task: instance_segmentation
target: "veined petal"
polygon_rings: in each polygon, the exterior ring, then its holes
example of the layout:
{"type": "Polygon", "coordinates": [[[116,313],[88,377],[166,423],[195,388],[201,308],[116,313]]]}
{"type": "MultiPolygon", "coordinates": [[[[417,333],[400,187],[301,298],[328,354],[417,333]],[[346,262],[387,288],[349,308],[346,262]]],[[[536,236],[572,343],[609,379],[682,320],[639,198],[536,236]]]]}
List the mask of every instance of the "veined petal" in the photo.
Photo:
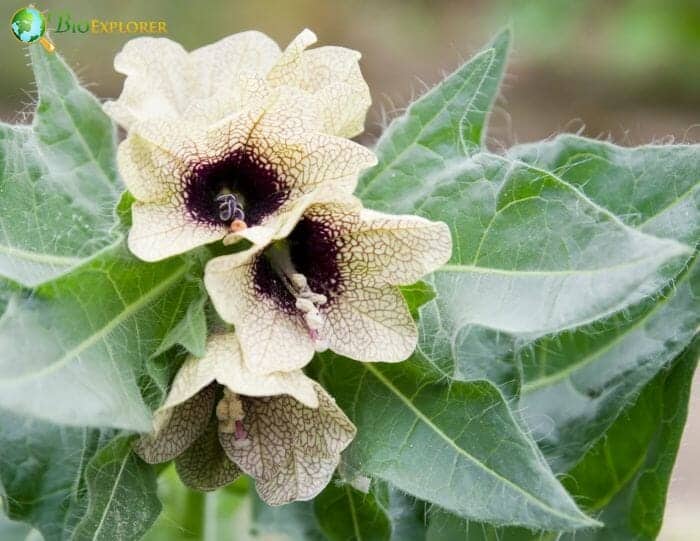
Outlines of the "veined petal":
{"type": "Polygon", "coordinates": [[[194,490],[211,491],[230,484],[240,476],[241,471],[226,455],[218,439],[218,422],[216,417],[212,417],[203,434],[182,454],[175,459],[176,470],[183,483],[194,490]]]}
{"type": "Polygon", "coordinates": [[[399,362],[408,358],[413,352],[417,344],[418,333],[405,301],[399,290],[392,286],[386,285],[382,287],[360,287],[348,289],[323,311],[326,317],[321,333],[331,350],[347,357],[363,361],[390,362],[399,362]]]}
{"type": "Polygon", "coordinates": [[[205,431],[213,412],[215,403],[215,390],[214,386],[209,386],[190,396],[175,407],[158,410],[154,416],[154,430],[152,434],[142,436],[134,446],[134,451],[147,463],[153,464],[166,462],[180,455],[205,431]]]}
{"type": "Polygon", "coordinates": [[[354,426],[320,385],[314,383],[320,406],[315,409],[308,408],[289,396],[276,396],[264,398],[241,397],[245,414],[242,422],[247,434],[246,445],[241,445],[232,434],[220,431],[219,436],[221,444],[227,455],[245,472],[253,476],[260,496],[270,505],[278,505],[296,500],[307,500],[312,498],[324,488],[330,479],[340,459],[340,454],[352,440],[356,432],[354,426]]]}
{"type": "Polygon", "coordinates": [[[187,251],[197,247],[223,238],[227,231],[225,227],[199,223],[191,217],[182,203],[175,198],[167,203],[141,203],[137,201],[132,205],[132,226],[129,233],[128,242],[129,249],[139,258],[145,261],[158,261],[187,251]]]}
{"type": "Polygon", "coordinates": [[[215,381],[237,394],[251,396],[269,396],[286,394],[293,397],[298,401],[311,408],[318,407],[318,400],[314,382],[300,371],[276,372],[262,376],[249,370],[243,361],[238,339],[235,333],[214,335],[208,339],[205,356],[201,358],[189,357],[179,370],[174,380],[169,394],[161,410],[176,408],[215,381]]]}
{"type": "Polygon", "coordinates": [[[274,90],[264,78],[258,74],[247,72],[239,72],[234,74],[233,82],[220,88],[214,94],[190,98],[185,108],[179,116],[189,122],[205,126],[215,123],[233,115],[262,106],[270,97],[274,90]]]}
{"type": "Polygon", "coordinates": [[[332,83],[316,91],[314,95],[319,101],[319,107],[323,121],[323,131],[326,133],[348,138],[356,136],[364,131],[365,117],[371,103],[368,90],[364,92],[360,92],[354,87],[346,83],[332,83]]]}
{"type": "Polygon", "coordinates": [[[352,227],[344,237],[344,247],[341,251],[343,260],[349,264],[366,254],[367,266],[364,270],[366,275],[360,278],[363,284],[368,284],[367,279],[370,276],[379,283],[398,285],[411,285],[449,261],[452,248],[451,236],[448,226],[442,222],[431,221],[421,217],[410,215],[390,215],[367,209],[362,209],[359,222],[352,227]]]}
{"type": "Polygon", "coordinates": [[[384,285],[410,285],[447,262],[451,254],[451,235],[446,224],[411,215],[391,215],[358,207],[352,198],[337,198],[324,202],[315,203],[306,210],[303,216],[325,228],[337,249],[336,259],[344,282],[355,287],[380,287],[384,285]]]}
{"type": "Polygon", "coordinates": [[[299,146],[299,152],[295,166],[298,172],[297,182],[304,186],[310,186],[318,187],[322,185],[331,186],[340,191],[350,194],[355,189],[359,173],[377,163],[377,158],[371,150],[361,145],[344,138],[316,133],[305,135],[299,146]]]}
{"type": "MultiPolygon", "coordinates": [[[[264,81],[266,75],[281,53],[275,42],[260,32],[249,31],[233,35],[188,53],[178,44],[168,39],[143,37],[130,40],[115,58],[115,69],[127,76],[122,93],[118,99],[105,103],[105,111],[124,127],[130,129],[135,122],[154,118],[193,119],[197,122],[204,123],[218,120],[247,106],[249,98],[253,97],[249,85],[252,80],[264,81]]],[[[266,91],[257,83],[257,88],[261,93],[266,91]]]]}
{"type": "Polygon", "coordinates": [[[315,95],[320,105],[326,133],[346,137],[352,137],[363,131],[366,113],[371,103],[371,98],[369,88],[363,77],[359,67],[360,53],[343,47],[327,46],[309,50],[304,49],[316,42],[316,36],[310,30],[303,30],[290,44],[268,74],[268,79],[273,86],[282,85],[294,86],[305,90],[315,95]]]}
{"type": "Polygon", "coordinates": [[[311,459],[307,457],[298,457],[293,454],[288,454],[284,463],[273,478],[265,481],[256,479],[256,489],[261,499],[271,506],[279,506],[295,501],[308,501],[317,496],[329,483],[335,470],[339,464],[340,456],[328,457],[315,457],[311,459]]]}
{"type": "Polygon", "coordinates": [[[224,38],[212,44],[196,49],[189,54],[189,64],[191,68],[191,77],[199,96],[215,96],[221,89],[237,85],[239,81],[238,74],[244,73],[264,77],[281,55],[280,49],[274,41],[263,33],[256,31],[245,31],[224,38]]]}
{"type": "Polygon", "coordinates": [[[281,55],[274,66],[270,70],[267,77],[270,82],[275,85],[287,85],[291,83],[293,85],[298,82],[297,73],[302,68],[302,55],[305,49],[317,41],[316,35],[310,29],[305,29],[293,39],[281,55]]]}
{"type": "Polygon", "coordinates": [[[256,278],[265,280],[266,260],[259,253],[262,247],[253,250],[215,258],[209,261],[205,270],[205,286],[218,313],[226,321],[233,324],[242,349],[244,362],[250,371],[259,374],[268,374],[272,372],[296,370],[306,365],[312,358],[315,348],[301,317],[293,311],[287,310],[257,284],[256,278]]]}
{"type": "Polygon", "coordinates": [[[359,62],[361,55],[358,51],[336,46],[325,46],[305,51],[302,58],[303,66],[300,74],[302,79],[298,80],[298,86],[313,93],[334,83],[344,83],[354,88],[359,93],[365,93],[369,98],[369,91],[360,71],[359,62]]]}
{"type": "Polygon", "coordinates": [[[343,199],[310,206],[305,215],[308,219],[323,224],[329,235],[327,242],[336,249],[335,259],[336,271],[340,284],[330,302],[319,308],[325,319],[320,334],[333,351],[351,358],[367,361],[399,362],[409,357],[416,347],[417,331],[405,301],[395,285],[412,284],[447,261],[451,253],[451,239],[449,230],[445,224],[414,216],[393,216],[366,209],[359,209],[343,199]]]}
{"type": "Polygon", "coordinates": [[[409,357],[416,347],[417,339],[416,327],[397,285],[412,284],[447,261],[451,251],[451,238],[447,225],[412,216],[393,216],[363,209],[356,198],[348,196],[311,204],[285,233],[289,235],[268,247],[259,246],[237,254],[216,258],[208,263],[205,273],[205,284],[215,307],[223,319],[236,325],[244,359],[252,371],[264,372],[299,368],[311,359],[314,350],[328,348],[351,358],[368,361],[399,362],[409,357]],[[278,364],[286,352],[288,365],[278,364]]]}
{"type": "Polygon", "coordinates": [[[143,202],[165,202],[180,190],[181,179],[187,167],[185,160],[175,152],[144,137],[133,131],[118,147],[117,158],[118,168],[127,188],[136,199],[143,202]]]}
{"type": "Polygon", "coordinates": [[[314,94],[319,103],[324,121],[324,132],[344,137],[353,137],[364,131],[365,118],[371,103],[370,89],[363,77],[359,65],[360,53],[350,49],[334,46],[325,46],[306,51],[301,55],[300,66],[295,75],[295,85],[314,94]]]}
{"type": "Polygon", "coordinates": [[[178,117],[181,110],[186,107],[188,98],[187,53],[179,44],[166,38],[139,37],[128,41],[122,50],[115,56],[114,65],[116,71],[127,75],[121,95],[117,100],[105,103],[104,109],[116,122],[128,129],[136,122],[147,118],[168,117],[178,117]]]}
{"type": "Polygon", "coordinates": [[[310,132],[319,131],[323,126],[312,95],[298,88],[283,86],[270,91],[265,100],[253,107],[248,107],[248,114],[252,119],[252,124],[249,130],[249,137],[258,140],[265,138],[268,134],[275,134],[275,143],[279,144],[289,137],[293,141],[310,132]]]}

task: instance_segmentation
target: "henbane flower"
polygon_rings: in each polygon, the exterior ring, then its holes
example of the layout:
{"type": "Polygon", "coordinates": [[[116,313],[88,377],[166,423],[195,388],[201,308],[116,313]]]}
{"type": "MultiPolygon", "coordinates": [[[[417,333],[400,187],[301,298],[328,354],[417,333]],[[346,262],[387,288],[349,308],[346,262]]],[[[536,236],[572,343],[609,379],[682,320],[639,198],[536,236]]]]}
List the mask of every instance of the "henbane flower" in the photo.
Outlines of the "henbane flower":
{"type": "Polygon", "coordinates": [[[319,190],[351,191],[361,170],[375,163],[375,157],[368,149],[347,139],[321,133],[322,126],[314,108],[313,97],[299,90],[280,88],[252,102],[249,109],[231,116],[207,128],[182,121],[150,121],[136,124],[125,141],[119,146],[118,165],[127,187],[136,199],[132,207],[132,226],[129,236],[129,247],[136,256],[147,261],[159,260],[220,239],[230,244],[243,237],[255,243],[264,243],[284,235],[319,190]]]}
{"type": "Polygon", "coordinates": [[[259,495],[270,505],[278,505],[292,501],[311,499],[326,486],[339,462],[341,452],[355,436],[355,428],[322,387],[299,371],[283,372],[260,376],[248,370],[242,361],[236,334],[230,333],[210,337],[204,358],[190,357],[178,372],[164,405],[156,412],[154,433],[140,438],[135,447],[136,452],[149,463],[160,463],[175,459],[176,468],[183,482],[198,490],[211,490],[232,482],[242,471],[254,478],[259,495]]]}
{"type": "Polygon", "coordinates": [[[221,318],[235,325],[245,362],[251,371],[261,373],[298,369],[310,361],[315,351],[329,348],[338,353],[357,360],[395,362],[408,358],[416,347],[417,329],[397,285],[410,285],[448,261],[451,253],[451,238],[447,225],[414,216],[391,216],[363,208],[355,198],[313,204],[307,209],[288,237],[267,247],[253,247],[254,256],[247,252],[221,256],[208,262],[205,272],[205,286],[221,318]]]}
{"type": "Polygon", "coordinates": [[[369,98],[357,64],[358,54],[339,48],[321,48],[306,52],[304,48],[316,38],[306,30],[282,53],[272,54],[277,46],[261,34],[253,32],[237,35],[188,55],[170,40],[139,38],[121,52],[115,63],[129,74],[122,97],[105,108],[130,130],[118,150],[118,166],[127,187],[134,197],[129,247],[141,260],[154,261],[178,254],[204,244],[223,239],[228,245],[244,238],[261,245],[285,235],[319,190],[352,192],[359,172],[377,162],[372,152],[345,138],[361,130],[369,98]]]}
{"type": "Polygon", "coordinates": [[[115,69],[127,76],[120,99],[105,103],[105,110],[123,127],[130,129],[139,121],[162,118],[195,120],[204,123],[211,123],[247,107],[247,101],[254,98],[257,92],[283,86],[296,88],[312,95],[322,120],[323,132],[345,137],[352,137],[363,131],[365,116],[371,102],[369,89],[360,72],[358,52],[341,47],[327,46],[305,50],[317,40],[313,32],[304,29],[282,53],[274,41],[260,32],[250,31],[239,33],[188,53],[177,43],[165,38],[142,37],[131,40],[115,58],[115,69]]]}

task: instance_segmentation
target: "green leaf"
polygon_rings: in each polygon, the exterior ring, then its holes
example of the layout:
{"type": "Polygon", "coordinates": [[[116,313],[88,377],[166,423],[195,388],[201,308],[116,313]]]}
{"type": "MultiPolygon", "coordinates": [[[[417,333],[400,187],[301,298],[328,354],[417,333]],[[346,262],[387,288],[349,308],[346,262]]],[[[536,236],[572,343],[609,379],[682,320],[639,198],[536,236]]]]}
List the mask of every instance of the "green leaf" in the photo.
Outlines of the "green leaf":
{"type": "Polygon", "coordinates": [[[121,191],[115,164],[115,129],[96,98],[83,88],[58,54],[48,54],[39,47],[31,47],[30,52],[39,94],[39,100],[33,122],[30,126],[0,124],[0,268],[0,274],[27,286],[33,286],[53,278],[80,264],[85,259],[116,240],[110,232],[114,222],[113,209],[121,191]]]}
{"type": "Polygon", "coordinates": [[[523,353],[524,383],[520,405],[528,424],[556,471],[563,472],[580,459],[617,417],[622,408],[665,366],[685,349],[695,334],[700,323],[700,266],[696,260],[675,283],[660,295],[647,300],[627,311],[587,327],[538,341],[523,353]]]}
{"type": "Polygon", "coordinates": [[[457,169],[440,171],[422,180],[420,188],[414,189],[387,181],[400,196],[384,204],[396,212],[413,212],[445,222],[451,227],[454,247],[452,262],[435,273],[430,280],[437,294],[436,299],[421,308],[422,348],[445,362],[438,367],[446,375],[462,380],[488,379],[498,384],[512,396],[517,390],[518,367],[513,358],[516,338],[520,343],[587,323],[630,306],[669,282],[682,267],[692,249],[672,239],[662,239],[637,231],[554,175],[528,165],[482,152],[460,163],[457,169]]]}
{"type": "Polygon", "coordinates": [[[165,336],[157,349],[152,355],[155,356],[162,354],[175,345],[180,345],[192,354],[198,357],[205,356],[207,333],[207,319],[205,311],[205,304],[208,298],[206,291],[200,283],[200,288],[198,293],[190,303],[184,315],[169,331],[165,336]]]}
{"type": "MultiPolygon", "coordinates": [[[[429,521],[425,541],[452,541],[456,539],[467,541],[557,541],[559,536],[550,532],[536,532],[521,528],[500,528],[489,524],[467,521],[457,516],[436,508],[429,513],[429,521]]],[[[584,533],[577,530],[576,538],[584,533]]]]}
{"type": "Polygon", "coordinates": [[[387,487],[385,499],[378,498],[384,506],[390,517],[392,529],[391,541],[426,541],[426,515],[427,505],[423,502],[407,495],[391,487],[387,487]]]}
{"type": "Polygon", "coordinates": [[[349,540],[364,541],[389,541],[391,537],[391,524],[389,518],[372,493],[363,494],[349,485],[331,482],[322,493],[317,496],[314,502],[314,509],[317,520],[323,532],[330,541],[345,541],[349,540]]]}
{"type": "Polygon", "coordinates": [[[398,365],[361,363],[330,354],[322,354],[319,372],[321,380],[358,428],[357,437],[344,455],[349,467],[365,475],[384,480],[401,490],[450,510],[462,516],[502,524],[518,524],[533,527],[568,530],[592,526],[596,523],[582,514],[551,472],[533,441],[522,431],[499,391],[487,382],[451,382],[439,377],[419,355],[398,365]]]}
{"type": "MultiPolygon", "coordinates": [[[[550,167],[563,175],[573,169],[556,167],[555,160],[534,158],[557,153],[546,151],[547,142],[511,152],[508,158],[478,152],[465,158],[449,100],[464,77],[477,72],[487,54],[483,52],[409,108],[406,114],[392,124],[376,147],[380,163],[364,175],[358,193],[370,207],[397,213],[415,213],[448,223],[453,234],[454,252],[451,263],[433,276],[436,299],[421,309],[421,325],[424,331],[420,348],[445,361],[438,368],[446,375],[462,380],[489,379],[510,396],[517,394],[519,375],[517,349],[535,338],[577,327],[631,306],[670,282],[692,253],[691,236],[665,232],[698,228],[697,211],[682,213],[696,197],[698,147],[674,147],[658,162],[661,152],[650,146],[636,153],[636,162],[616,148],[616,167],[579,168],[575,187],[542,168],[550,167]],[[645,228],[616,214],[627,210],[621,205],[607,205],[606,196],[622,188],[615,196],[621,203],[638,196],[637,207],[644,209],[645,228]],[[530,159],[539,167],[527,165],[510,157],[530,159]],[[660,194],[670,180],[672,189],[660,194]],[[626,178],[615,181],[622,172],[626,178]]],[[[582,145],[595,146],[596,142],[581,139],[582,145]]]]}
{"type": "Polygon", "coordinates": [[[601,438],[563,478],[564,485],[582,506],[605,524],[604,528],[561,536],[553,532],[535,533],[513,528],[495,528],[488,525],[468,522],[443,511],[431,513],[428,539],[433,541],[465,538],[469,540],[534,541],[558,539],[576,541],[605,541],[612,539],[623,541],[651,541],[655,539],[661,527],[667,490],[687,415],[690,389],[700,350],[700,341],[696,338],[691,346],[672,362],[668,370],[661,370],[623,410],[601,438]]]}
{"type": "Polygon", "coordinates": [[[88,464],[85,475],[88,505],[87,510],[71,537],[74,540],[109,541],[119,539],[138,539],[145,533],[155,520],[160,512],[161,506],[156,495],[155,475],[152,468],[135,455],[131,449],[131,438],[122,436],[112,440],[109,444],[98,451],[88,464]]]}
{"type": "Polygon", "coordinates": [[[83,473],[87,463],[100,446],[104,446],[113,434],[90,429],[61,427],[37,420],[18,416],[0,409],[0,446],[2,450],[0,461],[0,478],[5,496],[8,516],[13,520],[25,522],[40,530],[47,541],[62,539],[64,531],[71,532],[84,512],[86,505],[81,495],[84,491],[83,473]]]}
{"type": "Polygon", "coordinates": [[[426,519],[428,504],[410,496],[394,488],[389,484],[383,481],[376,480],[371,483],[370,490],[378,505],[382,508],[389,519],[391,530],[390,541],[425,541],[427,524],[426,519]]]}
{"type": "Polygon", "coordinates": [[[0,346],[5,353],[0,360],[0,405],[11,410],[64,424],[110,427],[150,431],[150,411],[142,399],[138,381],[148,373],[145,364],[179,321],[187,308],[201,293],[200,281],[189,278],[190,263],[182,258],[173,258],[157,264],[149,264],[136,260],[121,243],[102,252],[69,274],[40,286],[30,298],[13,298],[0,322],[0,346]]]}
{"type": "Polygon", "coordinates": [[[634,148],[620,147],[609,143],[566,134],[549,141],[528,144],[512,148],[508,154],[552,171],[584,193],[590,198],[616,215],[627,224],[644,232],[660,237],[672,238],[694,246],[700,239],[700,145],[650,145],[634,148]]]}
{"type": "MultiPolygon", "coordinates": [[[[698,314],[699,275],[695,264],[662,292],[608,318],[552,338],[545,338],[525,349],[522,358],[525,385],[522,408],[540,443],[557,471],[565,471],[583,455],[619,414],[621,408],[667,363],[686,347],[700,322],[698,314]]],[[[511,149],[509,154],[540,167],[551,169],[597,204],[614,213],[626,224],[644,233],[673,239],[693,246],[700,242],[700,195],[697,170],[700,165],[700,145],[657,146],[653,145],[631,149],[570,135],[562,135],[550,141],[524,145],[511,149]]]]}
{"type": "Polygon", "coordinates": [[[10,519],[30,524],[41,532],[46,541],[92,539],[98,540],[129,539],[137,537],[153,522],[161,507],[155,498],[155,482],[151,469],[132,453],[128,438],[115,435],[114,431],[58,426],[43,421],[18,416],[0,409],[0,479],[10,519]]]}
{"type": "Polygon", "coordinates": [[[481,147],[486,120],[497,94],[507,59],[511,36],[510,30],[504,30],[482,51],[450,75],[441,83],[413,103],[403,116],[393,121],[377,143],[378,165],[366,172],[360,180],[357,195],[367,202],[383,202],[401,193],[392,188],[397,185],[415,185],[424,183],[424,174],[431,174],[443,167],[446,161],[467,156],[481,147]]]}
{"type": "Polygon", "coordinates": [[[435,298],[435,293],[432,287],[427,282],[420,281],[409,286],[404,286],[400,287],[402,293],[414,319],[418,319],[419,312],[419,308],[430,301],[435,298]]]}
{"type": "Polygon", "coordinates": [[[575,536],[577,540],[655,540],[659,532],[663,517],[667,489],[687,416],[690,388],[700,352],[700,340],[695,339],[694,343],[674,362],[671,369],[660,373],[641,392],[634,403],[627,407],[598,443],[568,474],[565,484],[581,503],[591,510],[603,509],[599,517],[606,523],[604,529],[575,536]]]}
{"type": "Polygon", "coordinates": [[[564,477],[564,485],[588,512],[595,512],[606,527],[563,536],[553,532],[535,533],[513,528],[495,528],[489,525],[467,522],[445,512],[431,513],[428,539],[432,541],[449,540],[459,537],[474,541],[542,541],[558,539],[562,541],[652,541],[657,538],[662,522],[667,489],[687,416],[690,389],[700,350],[700,341],[696,340],[674,361],[668,370],[661,371],[622,412],[596,444],[564,477]]]}
{"type": "Polygon", "coordinates": [[[315,516],[312,502],[299,501],[277,507],[267,506],[255,493],[251,493],[253,505],[252,510],[252,523],[251,532],[253,539],[281,539],[289,541],[325,541],[326,538],[321,531],[315,516]]]}
{"type": "Polygon", "coordinates": [[[665,284],[678,272],[692,252],[691,248],[676,241],[647,235],[625,225],[614,215],[597,205],[557,177],[545,171],[491,154],[482,153],[460,163],[458,169],[438,171],[423,181],[419,197],[398,184],[392,187],[403,196],[392,198],[391,207],[398,212],[413,212],[450,224],[454,247],[452,261],[436,273],[433,282],[439,298],[446,297],[441,312],[462,325],[474,324],[515,334],[532,336],[555,332],[593,320],[636,302],[665,284]]]}
{"type": "Polygon", "coordinates": [[[131,209],[133,204],[136,200],[132,194],[128,191],[124,191],[119,200],[115,209],[115,214],[119,221],[119,226],[123,227],[126,230],[132,226],[132,216],[131,209]]]}

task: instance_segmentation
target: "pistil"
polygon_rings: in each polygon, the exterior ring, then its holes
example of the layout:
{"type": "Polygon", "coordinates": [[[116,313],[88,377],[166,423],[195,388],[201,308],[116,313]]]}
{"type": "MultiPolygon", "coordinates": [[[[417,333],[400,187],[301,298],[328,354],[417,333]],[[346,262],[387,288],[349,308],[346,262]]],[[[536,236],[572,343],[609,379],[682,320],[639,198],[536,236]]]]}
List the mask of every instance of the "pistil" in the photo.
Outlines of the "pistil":
{"type": "Polygon", "coordinates": [[[245,412],[242,401],[238,395],[225,388],[223,396],[218,403],[216,409],[216,414],[219,421],[219,432],[227,434],[233,434],[234,442],[234,446],[240,448],[244,448],[250,445],[250,441],[244,424],[245,412]]]}

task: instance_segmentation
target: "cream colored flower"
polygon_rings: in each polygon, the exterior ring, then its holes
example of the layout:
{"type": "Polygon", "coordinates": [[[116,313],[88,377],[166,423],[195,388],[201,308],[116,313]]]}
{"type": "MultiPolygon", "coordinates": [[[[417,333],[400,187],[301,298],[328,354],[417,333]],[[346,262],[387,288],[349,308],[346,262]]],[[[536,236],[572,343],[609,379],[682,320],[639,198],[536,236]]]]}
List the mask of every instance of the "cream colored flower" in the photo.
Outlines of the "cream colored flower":
{"type": "Polygon", "coordinates": [[[309,207],[288,237],[267,247],[254,247],[251,251],[218,257],[208,262],[205,272],[205,286],[220,316],[235,327],[247,367],[256,374],[298,369],[311,360],[315,350],[329,349],[356,360],[397,362],[408,358],[417,344],[417,330],[397,285],[412,284],[447,261],[451,253],[451,238],[447,225],[414,216],[392,216],[365,209],[353,197],[343,201],[313,204],[309,207]]]}
{"type": "Polygon", "coordinates": [[[247,108],[210,126],[205,126],[180,120],[153,120],[135,123],[118,150],[118,166],[127,187],[136,199],[132,207],[132,226],[129,236],[129,247],[136,256],[147,261],[156,261],[217,240],[230,244],[242,238],[262,244],[286,235],[304,209],[321,189],[350,192],[354,189],[359,172],[377,162],[368,149],[347,139],[323,133],[323,123],[315,107],[313,95],[291,87],[280,87],[267,93],[263,91],[247,102],[247,108]]]}
{"type": "Polygon", "coordinates": [[[142,120],[165,118],[210,123],[247,109],[249,100],[255,99],[257,93],[284,86],[297,88],[311,95],[322,122],[322,132],[345,137],[352,137],[363,131],[365,116],[371,102],[369,89],[360,72],[358,52],[340,47],[328,46],[305,50],[317,40],[313,32],[304,29],[282,53],[274,41],[260,32],[250,31],[232,35],[217,42],[188,53],[177,43],[165,38],[140,37],[129,41],[114,60],[115,69],[127,76],[119,99],[105,103],[105,111],[128,130],[142,120]]]}
{"type": "Polygon", "coordinates": [[[175,459],[176,468],[184,483],[199,490],[211,490],[229,483],[242,471],[254,477],[259,495],[271,505],[311,499],[326,486],[339,462],[341,453],[354,437],[356,429],[322,387],[299,371],[274,373],[262,377],[248,370],[242,361],[238,341],[234,334],[211,336],[204,358],[189,358],[178,372],[165,403],[155,414],[154,433],[140,438],[135,447],[136,452],[149,463],[157,463],[175,459]]]}

